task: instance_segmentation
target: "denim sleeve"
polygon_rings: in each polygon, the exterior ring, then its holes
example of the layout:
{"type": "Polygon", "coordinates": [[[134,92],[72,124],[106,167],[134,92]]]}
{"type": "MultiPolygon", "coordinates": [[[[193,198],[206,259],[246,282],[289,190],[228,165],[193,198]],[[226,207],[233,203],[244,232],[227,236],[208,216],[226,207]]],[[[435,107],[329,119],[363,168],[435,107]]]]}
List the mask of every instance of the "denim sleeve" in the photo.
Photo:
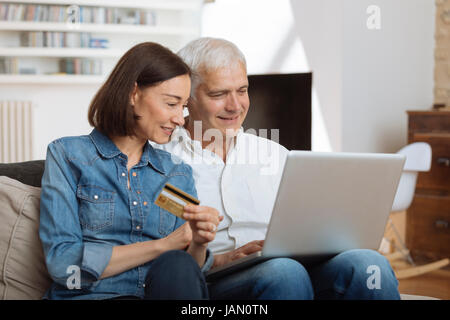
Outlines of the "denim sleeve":
{"type": "Polygon", "coordinates": [[[48,147],[42,184],[40,208],[40,220],[39,233],[43,248],[47,268],[52,279],[60,285],[65,286],[73,279],[73,270],[79,270],[79,284],[81,288],[87,288],[100,277],[109,262],[112,252],[112,245],[104,243],[84,242],[78,214],[78,203],[76,195],[77,180],[65,154],[62,143],[58,140],[51,143],[48,147]]]}
{"type": "Polygon", "coordinates": [[[204,265],[202,266],[201,270],[202,272],[206,272],[210,270],[212,266],[214,261],[214,257],[212,252],[211,252],[209,248],[207,248],[206,256],[204,265]]]}

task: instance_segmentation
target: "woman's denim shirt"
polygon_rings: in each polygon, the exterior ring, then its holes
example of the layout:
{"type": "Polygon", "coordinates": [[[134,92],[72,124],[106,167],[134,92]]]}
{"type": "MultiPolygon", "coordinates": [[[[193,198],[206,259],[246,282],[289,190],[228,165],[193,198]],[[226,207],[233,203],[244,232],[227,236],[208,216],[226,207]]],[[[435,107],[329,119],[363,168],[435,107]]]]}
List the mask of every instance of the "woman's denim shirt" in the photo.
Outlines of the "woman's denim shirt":
{"type": "MultiPolygon", "coordinates": [[[[108,137],[95,129],[87,136],[61,138],[53,142],[48,146],[46,163],[42,183],[39,232],[49,273],[54,282],[43,298],[56,299],[101,299],[117,297],[122,295],[144,297],[144,281],[152,261],[114,276],[98,280],[110,261],[113,246],[117,246],[158,239],[165,237],[186,222],[155,205],[154,201],[167,181],[197,198],[191,167],[165,151],[153,148],[147,141],[139,163],[130,170],[130,190],[127,186],[127,156],[122,153],[108,137]]],[[[211,267],[213,260],[212,253],[208,249],[206,261],[201,271],[206,271],[211,267]]]]}

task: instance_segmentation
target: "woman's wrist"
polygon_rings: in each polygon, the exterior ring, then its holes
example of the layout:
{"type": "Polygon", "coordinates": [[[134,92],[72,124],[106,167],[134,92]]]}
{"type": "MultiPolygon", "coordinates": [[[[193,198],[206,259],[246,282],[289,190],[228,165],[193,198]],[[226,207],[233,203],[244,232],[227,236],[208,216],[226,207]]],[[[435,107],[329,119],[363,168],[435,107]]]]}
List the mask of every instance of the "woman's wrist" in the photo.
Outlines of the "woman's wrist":
{"type": "Polygon", "coordinates": [[[205,252],[208,245],[208,243],[197,243],[193,241],[189,244],[188,248],[192,248],[194,250],[205,250],[205,252]]]}
{"type": "Polygon", "coordinates": [[[168,241],[167,242],[165,238],[160,238],[162,239],[152,240],[148,241],[148,243],[153,243],[153,247],[154,246],[152,251],[157,253],[157,256],[159,256],[165,252],[171,250],[168,241]]]}
{"type": "Polygon", "coordinates": [[[206,256],[207,243],[205,244],[200,244],[193,242],[191,242],[187,248],[187,250],[186,251],[191,254],[194,258],[206,256]]]}
{"type": "Polygon", "coordinates": [[[207,243],[205,244],[200,244],[193,242],[192,241],[187,249],[187,252],[196,260],[200,267],[204,265],[206,257],[207,243]]]}

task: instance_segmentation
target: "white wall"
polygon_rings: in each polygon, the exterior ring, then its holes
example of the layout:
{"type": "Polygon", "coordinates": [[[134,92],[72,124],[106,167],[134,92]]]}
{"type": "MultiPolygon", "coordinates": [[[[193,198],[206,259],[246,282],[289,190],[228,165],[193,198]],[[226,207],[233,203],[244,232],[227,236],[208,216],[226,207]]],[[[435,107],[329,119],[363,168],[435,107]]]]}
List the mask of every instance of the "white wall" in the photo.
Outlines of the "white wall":
{"type": "Polygon", "coordinates": [[[406,110],[423,109],[430,109],[433,103],[435,6],[433,0],[345,0],[343,6],[344,28],[343,59],[342,146],[343,151],[395,152],[407,143],[407,117],[406,110]],[[378,5],[381,11],[381,30],[368,30],[365,26],[364,16],[366,8],[372,4],[378,5]]]}
{"type": "Polygon", "coordinates": [[[235,42],[246,55],[249,73],[313,71],[313,121],[312,144],[313,150],[327,151],[394,152],[406,143],[407,119],[405,111],[409,109],[427,109],[432,105],[434,30],[434,0],[244,0],[216,0],[216,3],[206,4],[203,16],[202,35],[222,37],[235,42]],[[378,5],[381,10],[381,30],[368,30],[366,23],[370,15],[365,11],[369,5],[378,5]]]}
{"type": "MultiPolygon", "coordinates": [[[[314,35],[310,30],[304,35],[304,39],[299,35],[297,21],[290,1],[286,0],[217,0],[213,3],[206,4],[203,11],[202,36],[208,36],[224,38],[233,42],[240,48],[246,57],[249,74],[274,73],[307,72],[312,71],[310,58],[306,56],[308,48],[304,44],[320,44],[320,37],[328,38],[329,32],[339,35],[329,24],[316,24],[314,35]]],[[[330,150],[330,137],[327,130],[317,93],[321,89],[324,93],[332,91],[336,94],[341,93],[330,85],[327,89],[327,76],[322,83],[317,80],[320,75],[319,70],[314,70],[313,81],[312,144],[313,150],[330,150]]],[[[306,4],[309,9],[302,13],[309,20],[330,18],[336,21],[336,16],[332,13],[325,13],[326,17],[322,16],[322,6],[315,0],[308,0],[306,4]]],[[[330,52],[321,50],[324,64],[317,67],[327,71],[327,66],[334,68],[340,68],[340,64],[330,52]]],[[[338,144],[339,129],[333,128],[335,133],[330,136],[338,144]]],[[[335,110],[333,114],[326,114],[327,118],[340,115],[335,110]]],[[[333,99],[329,99],[330,106],[338,107],[333,99]]],[[[341,41],[335,41],[338,45],[341,41]]],[[[301,3],[306,1],[297,1],[301,3]]],[[[307,20],[301,19],[302,22],[307,20]]]]}
{"type": "MultiPolygon", "coordinates": [[[[406,109],[427,109],[432,105],[434,29],[434,1],[428,0],[219,0],[205,5],[202,17],[202,35],[226,38],[236,43],[246,55],[249,73],[313,71],[313,150],[385,152],[394,152],[406,143],[406,109]],[[367,14],[366,9],[369,4],[379,5],[381,9],[381,30],[369,31],[366,27],[367,14]]],[[[87,134],[91,130],[87,121],[87,108],[99,85],[32,85],[22,86],[0,84],[0,99],[31,99],[37,107],[34,119],[34,159],[44,159],[48,142],[62,136],[87,134]]]]}
{"type": "Polygon", "coordinates": [[[309,68],[313,73],[313,94],[312,117],[312,151],[340,151],[342,147],[342,78],[343,42],[342,5],[340,1],[332,0],[299,0],[297,1],[290,1],[295,23],[295,33],[296,41],[302,42],[309,68]]]}
{"type": "Polygon", "coordinates": [[[87,118],[87,111],[90,102],[100,85],[45,85],[8,85],[2,84],[0,87],[0,96],[2,100],[29,100],[33,102],[33,155],[33,159],[45,159],[47,145],[52,141],[63,136],[82,135],[89,134],[92,129],[89,125],[87,118]]]}
{"type": "MultiPolygon", "coordinates": [[[[0,101],[11,100],[28,100],[32,102],[34,107],[33,124],[33,159],[44,159],[46,155],[46,147],[54,139],[65,136],[89,134],[92,129],[89,125],[87,119],[87,112],[89,103],[102,83],[89,84],[7,84],[0,82],[0,101]]],[[[152,41],[160,43],[173,50],[178,50],[190,40],[198,36],[200,29],[200,11],[202,0],[176,1],[181,4],[177,10],[168,10],[162,9],[156,13],[157,25],[194,31],[188,34],[178,34],[174,35],[150,31],[145,33],[122,33],[100,32],[105,30],[92,31],[93,37],[105,38],[109,40],[110,48],[125,52],[135,44],[146,41],[152,41]]],[[[46,57],[20,58],[20,61],[28,66],[32,65],[43,71],[52,71],[45,68],[38,68],[45,66],[54,66],[56,71],[57,61],[46,57]]],[[[0,47],[12,47],[19,46],[19,31],[0,30],[0,47]]],[[[103,69],[105,76],[109,74],[119,57],[103,58],[103,69]]],[[[145,8],[148,4],[148,0],[133,1],[133,5],[138,7],[141,5],[145,8]]],[[[102,0],[98,4],[105,3],[112,1],[102,0]]],[[[164,5],[164,1],[153,1],[159,3],[164,5]]]]}

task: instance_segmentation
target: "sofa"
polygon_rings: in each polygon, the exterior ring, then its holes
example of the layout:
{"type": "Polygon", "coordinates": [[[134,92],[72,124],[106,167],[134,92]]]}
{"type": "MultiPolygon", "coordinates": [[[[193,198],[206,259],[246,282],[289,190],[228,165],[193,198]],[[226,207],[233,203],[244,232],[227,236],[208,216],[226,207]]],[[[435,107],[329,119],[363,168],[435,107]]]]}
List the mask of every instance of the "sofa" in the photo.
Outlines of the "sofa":
{"type": "Polygon", "coordinates": [[[40,184],[44,168],[44,160],[20,163],[6,164],[0,164],[0,295],[0,299],[10,300],[25,299],[40,299],[52,282],[45,265],[42,247],[38,234],[39,220],[40,184]]]}
{"type": "MultiPolygon", "coordinates": [[[[0,164],[0,300],[31,300],[40,299],[51,283],[51,279],[47,271],[42,246],[38,235],[39,221],[40,187],[45,163],[44,159],[19,163],[5,164],[0,164]]],[[[402,299],[410,300],[434,299],[429,297],[406,295],[402,295],[402,299]]]]}

